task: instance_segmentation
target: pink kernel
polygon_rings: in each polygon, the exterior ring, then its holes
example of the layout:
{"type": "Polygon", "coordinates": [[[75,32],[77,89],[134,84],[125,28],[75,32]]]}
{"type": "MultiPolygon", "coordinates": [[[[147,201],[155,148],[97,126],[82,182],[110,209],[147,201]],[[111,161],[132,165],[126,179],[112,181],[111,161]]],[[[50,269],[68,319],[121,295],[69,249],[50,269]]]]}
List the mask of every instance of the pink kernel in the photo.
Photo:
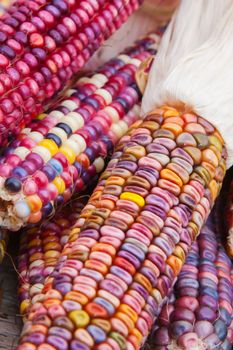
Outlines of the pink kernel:
{"type": "Polygon", "coordinates": [[[65,17],[64,19],[63,17],[62,23],[66,26],[70,33],[71,34],[75,34],[77,30],[77,28],[74,22],[71,18],[67,17],[65,17]]]}
{"type": "Polygon", "coordinates": [[[47,189],[49,192],[51,200],[52,200],[56,199],[58,195],[58,191],[56,187],[53,183],[49,183],[47,187],[47,189]]]}
{"type": "Polygon", "coordinates": [[[4,68],[8,66],[9,64],[9,60],[6,58],[8,57],[6,57],[2,54],[0,54],[0,68],[4,68]]]}
{"type": "Polygon", "coordinates": [[[4,165],[0,165],[0,176],[3,177],[9,177],[13,168],[11,165],[7,164],[2,164],[4,165]]]}
{"type": "Polygon", "coordinates": [[[31,33],[30,40],[30,45],[33,47],[43,47],[44,45],[44,40],[43,36],[38,33],[33,33],[32,35],[31,33]]]}
{"type": "MultiPolygon", "coordinates": [[[[24,76],[28,76],[30,73],[30,68],[24,61],[20,60],[17,62],[16,63],[16,68],[20,74],[24,76]]],[[[1,57],[0,60],[1,62],[1,57]]]]}
{"type": "Polygon", "coordinates": [[[37,193],[38,191],[38,187],[36,183],[33,179],[29,179],[27,180],[26,180],[23,187],[23,191],[25,195],[32,195],[37,193]]]}
{"type": "Polygon", "coordinates": [[[39,187],[40,188],[42,188],[48,185],[48,181],[49,182],[47,177],[43,172],[38,170],[34,175],[33,177],[36,183],[39,187]]]}
{"type": "Polygon", "coordinates": [[[23,23],[22,23],[20,27],[20,31],[26,32],[28,34],[35,32],[37,32],[37,30],[36,26],[29,22],[25,22],[23,23]]]}
{"type": "Polygon", "coordinates": [[[56,49],[56,44],[54,39],[49,36],[45,36],[44,40],[45,48],[48,49],[46,50],[50,52],[56,49]]]}
{"type": "Polygon", "coordinates": [[[13,49],[17,54],[21,53],[21,52],[23,48],[21,44],[15,40],[14,39],[10,39],[7,41],[7,45],[13,49]]]}
{"type": "Polygon", "coordinates": [[[54,17],[50,12],[43,10],[39,12],[38,15],[46,24],[51,26],[53,25],[55,21],[54,17]]]}
{"type": "Polygon", "coordinates": [[[28,79],[26,83],[28,87],[29,87],[32,94],[32,95],[36,96],[37,95],[39,91],[39,87],[35,80],[30,78],[31,79],[28,79]]]}
{"type": "Polygon", "coordinates": [[[14,29],[10,26],[6,24],[2,23],[1,24],[1,31],[7,34],[12,35],[14,34],[14,29]]]}
{"type": "Polygon", "coordinates": [[[6,159],[6,164],[7,162],[9,166],[10,164],[13,168],[14,167],[18,166],[21,161],[21,160],[17,155],[11,154],[7,156],[6,159]]]}

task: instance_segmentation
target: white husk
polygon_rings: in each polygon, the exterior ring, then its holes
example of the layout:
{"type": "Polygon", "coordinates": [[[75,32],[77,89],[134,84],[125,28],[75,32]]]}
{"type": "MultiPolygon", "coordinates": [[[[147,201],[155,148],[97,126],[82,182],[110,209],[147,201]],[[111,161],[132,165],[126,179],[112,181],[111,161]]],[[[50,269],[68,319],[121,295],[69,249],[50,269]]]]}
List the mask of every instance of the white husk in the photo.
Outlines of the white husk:
{"type": "Polygon", "coordinates": [[[173,106],[181,105],[186,110],[192,110],[212,123],[221,133],[226,143],[228,154],[228,167],[233,164],[233,137],[229,131],[233,130],[233,119],[231,115],[233,108],[233,46],[232,42],[233,34],[233,4],[231,0],[182,0],[181,4],[173,18],[161,42],[158,54],[152,66],[142,104],[142,113],[150,112],[155,107],[167,104],[173,106]]]}

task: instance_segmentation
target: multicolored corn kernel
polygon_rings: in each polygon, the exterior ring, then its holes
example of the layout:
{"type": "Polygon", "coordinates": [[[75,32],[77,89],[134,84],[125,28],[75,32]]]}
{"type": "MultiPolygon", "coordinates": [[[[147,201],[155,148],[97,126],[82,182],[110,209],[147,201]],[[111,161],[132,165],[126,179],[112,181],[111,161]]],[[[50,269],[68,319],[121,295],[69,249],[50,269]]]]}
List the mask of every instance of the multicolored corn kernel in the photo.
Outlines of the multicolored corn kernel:
{"type": "Polygon", "coordinates": [[[42,114],[32,121],[6,149],[5,154],[0,161],[0,192],[1,204],[6,210],[0,214],[0,226],[13,230],[17,230],[26,224],[39,222],[43,218],[48,217],[56,207],[69,199],[73,193],[81,190],[89,182],[90,178],[101,172],[104,166],[104,160],[115,144],[126,132],[129,126],[139,118],[140,109],[138,105],[141,95],[135,82],[135,73],[141,62],[156,52],[157,42],[161,36],[155,34],[151,34],[126,51],[99,69],[97,73],[89,77],[81,78],[76,87],[68,91],[65,98],[56,106],[46,114],[42,114]]]}
{"type": "Polygon", "coordinates": [[[173,298],[163,308],[161,314],[158,319],[157,328],[151,336],[150,350],[164,350],[165,348],[171,350],[200,350],[204,349],[209,350],[216,349],[227,350],[231,350],[233,342],[229,340],[230,333],[232,338],[233,298],[233,282],[232,277],[233,270],[231,262],[218,238],[216,236],[216,226],[213,221],[213,217],[210,217],[206,225],[202,230],[196,241],[193,244],[186,261],[179,275],[175,285],[173,298]]]}
{"type": "Polygon", "coordinates": [[[52,219],[43,223],[39,227],[38,225],[24,230],[21,236],[20,242],[18,262],[19,282],[19,291],[20,311],[23,317],[27,317],[31,304],[35,303],[39,298],[39,295],[43,289],[45,280],[52,274],[62,251],[66,243],[68,242],[71,229],[79,218],[80,213],[88,199],[89,195],[84,195],[72,201],[59,211],[55,215],[52,219]]]}
{"type": "Polygon", "coordinates": [[[4,14],[1,20],[0,35],[0,129],[1,133],[0,143],[4,142],[6,136],[19,133],[22,128],[29,123],[31,119],[39,114],[57,93],[70,84],[74,76],[106,39],[125,22],[130,15],[139,7],[139,0],[115,0],[111,1],[95,0],[85,0],[81,1],[69,0],[48,0],[26,1],[16,0],[7,13],[4,14]]]}
{"type": "Polygon", "coordinates": [[[222,138],[214,127],[202,118],[193,113],[182,113],[176,109],[165,106],[152,112],[142,121],[137,121],[119,143],[108,166],[102,176],[87,205],[82,211],[75,229],[71,231],[69,241],[65,246],[54,272],[46,283],[39,300],[31,308],[21,336],[18,350],[39,350],[52,348],[61,350],[68,349],[72,350],[81,349],[111,350],[116,349],[139,350],[145,341],[184,263],[190,247],[204,224],[219,192],[225,172],[225,150],[222,138]],[[44,329],[43,335],[35,341],[36,328],[39,323],[44,329]],[[58,326],[61,332],[53,332],[58,326]]]}

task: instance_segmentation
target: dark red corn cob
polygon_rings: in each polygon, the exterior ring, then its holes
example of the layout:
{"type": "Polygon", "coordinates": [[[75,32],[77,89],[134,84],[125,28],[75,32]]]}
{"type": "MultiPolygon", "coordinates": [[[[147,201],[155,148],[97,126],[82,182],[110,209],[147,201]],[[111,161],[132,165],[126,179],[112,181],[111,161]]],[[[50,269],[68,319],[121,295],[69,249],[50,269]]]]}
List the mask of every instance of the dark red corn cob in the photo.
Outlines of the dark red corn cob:
{"type": "Polygon", "coordinates": [[[45,108],[46,103],[52,99],[55,95],[71,82],[71,79],[79,70],[102,43],[106,39],[125,22],[132,12],[138,8],[139,4],[138,0],[116,0],[109,2],[91,0],[78,2],[73,0],[55,0],[51,1],[26,1],[21,5],[21,1],[16,1],[9,12],[3,16],[0,32],[1,43],[0,50],[0,127],[1,136],[0,143],[9,133],[18,133],[22,127],[45,108]]]}

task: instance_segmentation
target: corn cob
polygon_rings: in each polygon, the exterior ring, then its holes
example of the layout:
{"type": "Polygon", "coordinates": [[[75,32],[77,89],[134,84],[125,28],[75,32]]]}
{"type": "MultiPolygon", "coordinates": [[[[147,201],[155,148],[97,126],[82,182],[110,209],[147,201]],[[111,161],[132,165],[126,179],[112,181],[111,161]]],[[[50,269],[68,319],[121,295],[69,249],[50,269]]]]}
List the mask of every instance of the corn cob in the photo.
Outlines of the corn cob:
{"type": "Polygon", "coordinates": [[[3,16],[2,20],[0,38],[1,42],[0,51],[1,72],[0,77],[0,128],[3,139],[10,132],[17,133],[34,117],[43,110],[47,102],[69,83],[74,74],[80,69],[101,44],[106,39],[125,22],[129,15],[137,9],[139,5],[138,0],[116,0],[110,1],[90,0],[78,2],[73,0],[31,1],[18,1],[13,4],[10,11],[3,16]]]}
{"type": "Polygon", "coordinates": [[[43,287],[45,279],[52,274],[59,258],[61,252],[69,238],[69,232],[76,222],[85,203],[87,202],[88,196],[83,196],[73,201],[62,209],[62,211],[58,211],[52,220],[44,223],[40,226],[36,226],[26,229],[22,234],[20,241],[20,248],[18,262],[18,269],[20,277],[19,282],[19,291],[20,311],[23,316],[27,316],[31,303],[35,303],[43,287]]]}
{"type": "MultiPolygon", "coordinates": [[[[8,235],[6,231],[7,230],[1,230],[0,233],[0,263],[1,263],[4,257],[7,245],[8,239],[8,235]]],[[[0,6],[0,18],[3,15],[6,9],[10,4],[11,1],[7,0],[5,1],[1,1],[0,6]]]]}
{"type": "Polygon", "coordinates": [[[10,144],[0,162],[0,178],[1,188],[0,193],[1,203],[6,210],[1,213],[1,226],[15,231],[27,223],[36,223],[53,212],[54,207],[69,199],[72,193],[83,188],[84,183],[88,183],[90,177],[102,170],[104,164],[103,159],[111,149],[118,139],[126,132],[128,128],[139,116],[139,108],[137,104],[141,96],[135,82],[135,73],[138,65],[156,51],[150,47],[156,45],[159,35],[151,35],[138,43],[135,47],[103,67],[92,78],[81,78],[76,89],[68,91],[68,97],[55,108],[47,114],[42,114],[20,133],[17,139],[10,144]]]}
{"type": "Polygon", "coordinates": [[[165,305],[158,319],[159,326],[151,337],[151,350],[184,350],[191,349],[200,350],[204,349],[208,350],[217,349],[231,350],[232,340],[230,341],[230,333],[232,339],[233,295],[233,271],[231,262],[224,249],[216,236],[216,227],[213,222],[213,218],[210,217],[207,224],[202,230],[196,242],[193,243],[191,250],[175,285],[173,298],[168,305],[165,305]]]}
{"type": "Polygon", "coordinates": [[[231,182],[230,187],[230,188],[226,197],[226,205],[223,204],[225,208],[225,220],[227,233],[226,246],[227,251],[230,257],[233,257],[233,182],[231,182]]]}
{"type": "Polygon", "coordinates": [[[180,271],[193,241],[198,234],[208,215],[218,193],[225,173],[225,150],[222,139],[216,129],[202,118],[192,113],[183,113],[169,107],[163,107],[155,110],[142,121],[137,121],[128,134],[122,138],[107,168],[101,178],[87,205],[83,210],[75,229],[71,231],[69,241],[64,248],[56,268],[43,290],[40,301],[36,302],[31,308],[21,336],[18,350],[53,350],[57,349],[86,350],[139,349],[144,342],[163,303],[170,291],[176,277],[180,271]]]}

